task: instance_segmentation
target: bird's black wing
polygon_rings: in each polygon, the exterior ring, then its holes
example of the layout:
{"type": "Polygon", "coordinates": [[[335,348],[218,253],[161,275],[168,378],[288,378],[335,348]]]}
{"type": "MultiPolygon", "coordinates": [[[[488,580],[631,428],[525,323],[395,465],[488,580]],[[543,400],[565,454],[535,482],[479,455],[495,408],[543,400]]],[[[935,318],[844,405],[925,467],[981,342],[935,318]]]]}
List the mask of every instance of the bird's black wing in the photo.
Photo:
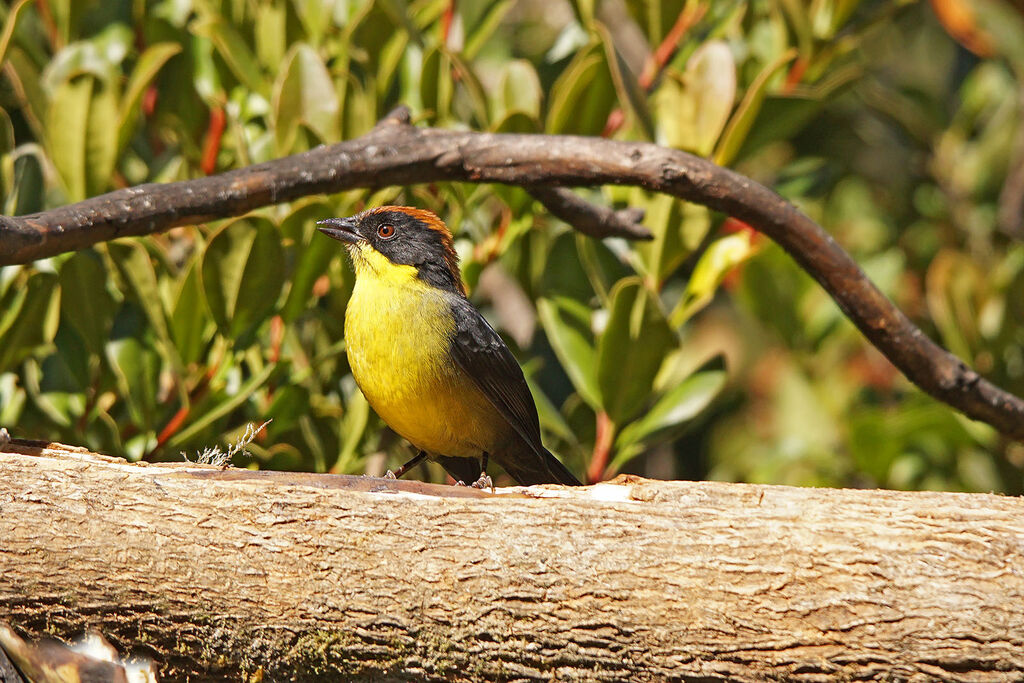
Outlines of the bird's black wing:
{"type": "Polygon", "coordinates": [[[528,449],[527,453],[518,454],[513,458],[500,453],[491,454],[520,484],[549,483],[579,484],[575,477],[541,444],[538,414],[521,368],[504,342],[468,300],[460,297],[452,299],[452,310],[455,322],[455,332],[451,344],[451,356],[514,429],[528,449]]]}

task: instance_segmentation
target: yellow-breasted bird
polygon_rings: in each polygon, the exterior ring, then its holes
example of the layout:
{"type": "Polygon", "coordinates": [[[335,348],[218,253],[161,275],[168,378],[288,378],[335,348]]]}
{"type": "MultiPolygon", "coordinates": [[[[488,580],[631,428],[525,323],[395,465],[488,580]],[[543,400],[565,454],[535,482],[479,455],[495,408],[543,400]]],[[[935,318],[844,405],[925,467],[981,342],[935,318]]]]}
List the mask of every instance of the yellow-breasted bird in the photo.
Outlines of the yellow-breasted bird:
{"type": "Polygon", "coordinates": [[[349,217],[319,221],[320,231],[344,243],[353,260],[357,280],[344,317],[347,352],[353,376],[371,406],[390,427],[419,450],[419,454],[392,474],[399,477],[426,457],[439,462],[454,479],[481,487],[491,484],[485,470],[490,457],[520,484],[557,483],[569,485],[581,484],[563,464],[542,445],[537,411],[521,369],[507,346],[466,297],[451,234],[444,222],[431,211],[399,206],[383,206],[349,217]]]}

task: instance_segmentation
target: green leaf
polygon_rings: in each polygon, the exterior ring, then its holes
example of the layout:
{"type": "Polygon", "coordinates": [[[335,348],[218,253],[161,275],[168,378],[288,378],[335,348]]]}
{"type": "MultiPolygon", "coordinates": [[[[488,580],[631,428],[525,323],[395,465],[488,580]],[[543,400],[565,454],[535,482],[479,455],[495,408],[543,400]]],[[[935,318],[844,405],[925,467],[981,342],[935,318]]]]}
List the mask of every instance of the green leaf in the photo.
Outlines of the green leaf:
{"type": "Polygon", "coordinates": [[[709,369],[696,372],[681,383],[661,396],[647,413],[621,430],[616,438],[615,449],[617,454],[612,466],[617,466],[639,453],[647,445],[666,438],[680,427],[700,414],[724,388],[728,376],[726,371],[721,369],[709,369]]]}
{"type": "Polygon", "coordinates": [[[322,40],[325,32],[331,24],[331,3],[323,2],[298,2],[292,4],[301,22],[305,33],[313,44],[319,44],[322,40]]]}
{"type": "Polygon", "coordinates": [[[37,361],[33,359],[27,359],[24,363],[20,377],[33,406],[55,425],[66,428],[71,426],[73,420],[71,403],[68,399],[69,394],[65,392],[44,392],[41,386],[43,378],[43,371],[37,361]]]}
{"type": "Polygon", "coordinates": [[[191,42],[191,56],[194,66],[191,72],[194,86],[201,99],[209,106],[219,105],[225,97],[224,88],[213,57],[214,51],[214,45],[213,41],[197,34],[191,42]]]}
{"type": "MultiPolygon", "coordinates": [[[[98,365],[99,355],[90,351],[79,334],[69,325],[59,324],[54,340],[55,352],[43,359],[41,363],[43,374],[41,385],[42,390],[49,393],[80,394],[85,392],[93,375],[94,368],[98,365]]],[[[82,407],[76,413],[80,415],[84,409],[84,396],[80,396],[82,407]]],[[[100,347],[99,354],[104,350],[100,347]]],[[[66,292],[62,292],[62,299],[66,292]]]]}
{"type": "Polygon", "coordinates": [[[157,394],[159,387],[159,376],[162,364],[160,354],[150,345],[136,337],[126,337],[107,342],[106,348],[107,359],[116,377],[120,396],[126,400],[133,423],[146,431],[155,427],[157,394]]]}
{"type": "Polygon", "coordinates": [[[736,111],[733,115],[719,143],[714,155],[714,163],[725,167],[733,161],[751,129],[766,95],[768,86],[772,77],[798,54],[795,49],[791,48],[778,57],[771,63],[764,67],[749,87],[736,111]]]}
{"type": "Polygon", "coordinates": [[[97,81],[93,90],[87,114],[88,118],[85,164],[85,179],[87,196],[93,196],[103,193],[109,188],[117,160],[119,131],[116,124],[118,117],[119,93],[114,86],[97,81]]]}
{"type": "Polygon", "coordinates": [[[541,389],[533,382],[528,374],[526,380],[538,411],[538,416],[543,431],[552,433],[562,440],[572,444],[578,443],[578,438],[560,413],[558,409],[541,389]]]}
{"type": "Polygon", "coordinates": [[[358,454],[358,449],[369,421],[370,413],[369,405],[362,393],[359,389],[352,391],[345,405],[345,412],[341,424],[341,446],[335,464],[331,467],[331,471],[337,473],[345,473],[353,471],[358,454]]]}
{"type": "Polygon", "coordinates": [[[118,141],[117,145],[118,155],[123,152],[134,133],[139,114],[142,99],[147,89],[166,62],[181,51],[181,46],[175,43],[165,42],[150,46],[141,54],[132,72],[120,104],[118,116],[118,141]]]}
{"type": "Polygon", "coordinates": [[[756,250],[751,241],[751,235],[747,230],[724,237],[715,241],[700,258],[692,274],[682,297],[670,316],[671,326],[679,328],[697,312],[710,303],[723,279],[735,267],[749,258],[756,250]]]}
{"type": "Polygon", "coordinates": [[[94,79],[88,76],[81,76],[73,80],[64,82],[57,86],[53,94],[47,116],[47,144],[49,156],[58,172],[70,201],[79,201],[87,197],[86,165],[86,149],[90,104],[94,79]]]}
{"type": "Polygon", "coordinates": [[[451,110],[452,91],[451,72],[452,67],[451,60],[446,53],[439,49],[434,49],[427,52],[423,59],[419,92],[419,97],[425,112],[433,112],[435,120],[440,120],[448,116],[451,110]]]}
{"type": "Polygon", "coordinates": [[[284,322],[292,322],[308,309],[313,287],[317,279],[326,273],[331,260],[340,255],[342,250],[336,241],[326,238],[315,228],[315,220],[329,215],[326,207],[320,204],[315,204],[304,207],[288,217],[282,225],[283,231],[286,223],[294,221],[303,223],[304,238],[297,246],[297,262],[290,278],[290,288],[281,312],[284,322]]]}
{"type": "Polygon", "coordinates": [[[580,51],[555,82],[550,95],[546,127],[547,133],[564,134],[598,135],[604,130],[608,117],[616,103],[615,87],[603,52],[598,46],[580,51]]]}
{"type": "Polygon", "coordinates": [[[549,341],[566,373],[569,377],[580,396],[596,411],[601,410],[601,395],[597,380],[597,354],[595,350],[590,324],[591,311],[585,306],[576,301],[564,297],[540,298],[537,303],[538,315],[549,341]]]}
{"type": "Polygon", "coordinates": [[[540,116],[542,96],[542,90],[539,78],[536,71],[527,60],[512,60],[503,66],[497,91],[498,97],[493,98],[492,103],[495,109],[492,113],[492,119],[497,120],[514,112],[522,113],[536,118],[540,116]]]}
{"type": "Polygon", "coordinates": [[[24,94],[22,111],[28,123],[31,127],[36,140],[45,141],[49,138],[49,123],[50,99],[41,84],[41,75],[36,65],[28,55],[16,45],[11,45],[5,63],[4,74],[6,78],[17,85],[24,94]]]}
{"type": "Polygon", "coordinates": [[[21,387],[17,377],[14,373],[0,374],[0,424],[13,425],[19,422],[27,398],[25,389],[21,387]]]}
{"type": "Polygon", "coordinates": [[[405,52],[408,45],[408,35],[403,32],[396,32],[387,40],[377,57],[378,66],[376,84],[376,93],[379,101],[384,101],[393,85],[396,76],[402,63],[405,52]]]}
{"type": "Polygon", "coordinates": [[[174,297],[174,303],[169,322],[174,343],[183,362],[187,364],[200,361],[207,341],[213,326],[210,322],[210,315],[206,307],[200,280],[198,259],[188,265],[184,275],[179,277],[177,291],[174,297]]]}
{"type": "Polygon", "coordinates": [[[90,352],[101,354],[109,337],[117,305],[107,288],[107,271],[100,257],[93,250],[83,250],[72,255],[61,267],[59,279],[61,287],[61,315],[76,330],[90,352]]]}
{"type": "Polygon", "coordinates": [[[287,45],[286,24],[287,10],[283,4],[268,4],[257,5],[256,11],[255,32],[255,41],[257,56],[260,62],[264,67],[276,71],[284,60],[287,45]]]}
{"type": "Polygon", "coordinates": [[[540,125],[536,118],[521,112],[514,112],[500,119],[497,119],[497,123],[492,126],[492,131],[496,133],[513,133],[534,134],[540,132],[540,125]]]}
{"type": "Polygon", "coordinates": [[[606,62],[617,96],[618,104],[629,111],[640,125],[648,139],[654,140],[655,136],[655,129],[647,104],[646,92],[641,87],[618,49],[608,29],[601,22],[594,22],[593,29],[600,38],[604,49],[606,62]]]}
{"type": "Polygon", "coordinates": [[[694,119],[692,149],[701,156],[706,156],[713,150],[729,117],[736,95],[736,69],[731,50],[723,40],[711,40],[699,47],[687,62],[685,77],[688,92],[692,94],[694,119]]]}
{"type": "Polygon", "coordinates": [[[4,23],[2,33],[0,33],[0,65],[5,62],[7,50],[22,10],[31,0],[19,0],[9,12],[4,23]]]}
{"type": "Polygon", "coordinates": [[[241,84],[250,91],[267,97],[269,88],[256,59],[249,47],[234,27],[221,18],[211,13],[191,25],[193,33],[211,40],[218,53],[241,84]]]}
{"type": "Polygon", "coordinates": [[[279,154],[286,154],[292,150],[300,124],[315,132],[321,142],[327,143],[336,141],[340,138],[339,123],[340,106],[334,84],[318,54],[309,46],[301,43],[294,46],[286,59],[280,75],[274,86],[273,103],[275,143],[279,154]]]}
{"type": "Polygon", "coordinates": [[[208,306],[219,328],[238,345],[245,346],[251,342],[257,329],[274,310],[284,282],[284,268],[278,231],[268,220],[257,217],[230,222],[212,238],[203,256],[201,271],[202,286],[208,306]]]}
{"type": "Polygon", "coordinates": [[[52,342],[58,328],[60,299],[56,274],[37,272],[27,278],[27,284],[19,288],[13,301],[0,317],[0,373],[9,370],[43,346],[52,342]]]}
{"type": "Polygon", "coordinates": [[[655,377],[666,355],[677,346],[677,341],[665,318],[656,297],[641,285],[637,278],[627,278],[617,283],[611,294],[612,303],[607,324],[597,343],[597,378],[605,410],[615,425],[623,425],[645,409],[650,395],[655,377]]]}
{"type": "Polygon", "coordinates": [[[281,366],[277,364],[267,364],[258,372],[251,377],[223,401],[202,412],[200,417],[172,437],[167,443],[167,449],[172,450],[182,447],[216,421],[229,414],[251,399],[254,392],[265,384],[281,366]]]}
{"type": "MultiPolygon", "coordinates": [[[[480,21],[470,28],[462,52],[463,58],[468,61],[473,61],[480,51],[488,42],[501,23],[505,16],[515,4],[515,0],[492,1],[486,4],[487,8],[480,21]]],[[[460,5],[458,11],[465,11],[464,7],[460,5]]]]}
{"type": "Polygon", "coordinates": [[[826,103],[826,99],[789,94],[784,96],[766,96],[754,123],[737,154],[737,158],[746,158],[766,145],[776,141],[789,139],[794,136],[823,109],[826,103]]]}
{"type": "Polygon", "coordinates": [[[74,42],[61,49],[47,65],[43,73],[42,81],[44,88],[52,92],[62,83],[67,82],[83,75],[90,75],[107,85],[117,87],[120,76],[120,65],[130,50],[133,37],[131,29],[124,24],[114,23],[102,29],[90,39],[74,42]]]}
{"type": "Polygon", "coordinates": [[[125,285],[123,290],[128,298],[136,302],[145,314],[157,337],[167,350],[173,351],[175,347],[171,340],[164,302],[159,289],[157,274],[150,255],[142,243],[135,241],[123,241],[107,244],[108,253],[125,285]]]}

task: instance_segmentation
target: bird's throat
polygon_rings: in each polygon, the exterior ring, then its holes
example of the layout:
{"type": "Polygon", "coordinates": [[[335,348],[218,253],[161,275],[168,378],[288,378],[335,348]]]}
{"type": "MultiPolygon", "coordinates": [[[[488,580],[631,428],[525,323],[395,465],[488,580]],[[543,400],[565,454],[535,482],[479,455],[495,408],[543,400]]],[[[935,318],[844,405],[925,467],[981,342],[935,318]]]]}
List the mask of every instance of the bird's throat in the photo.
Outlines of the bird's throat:
{"type": "Polygon", "coordinates": [[[399,265],[392,262],[385,256],[376,250],[366,242],[359,242],[349,247],[357,280],[364,281],[365,285],[386,287],[390,285],[400,285],[407,284],[416,279],[418,272],[414,266],[408,265],[399,265]]]}

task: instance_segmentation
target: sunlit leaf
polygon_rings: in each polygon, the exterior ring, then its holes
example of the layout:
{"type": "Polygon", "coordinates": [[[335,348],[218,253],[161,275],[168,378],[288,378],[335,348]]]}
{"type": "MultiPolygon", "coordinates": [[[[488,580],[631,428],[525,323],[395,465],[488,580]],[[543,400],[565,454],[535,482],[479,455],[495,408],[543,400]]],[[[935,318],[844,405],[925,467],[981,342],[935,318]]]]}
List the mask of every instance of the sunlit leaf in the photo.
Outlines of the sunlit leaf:
{"type": "Polygon", "coordinates": [[[114,87],[96,81],[87,114],[88,118],[86,145],[85,168],[86,192],[88,196],[94,196],[102,193],[109,189],[118,153],[118,142],[119,128],[114,124],[118,121],[119,91],[114,87]]]}
{"type": "Polygon", "coordinates": [[[542,90],[536,71],[530,63],[525,60],[510,60],[503,68],[499,83],[499,90],[500,98],[496,98],[494,102],[498,109],[495,113],[503,113],[520,112],[535,117],[539,117],[542,97],[542,90]]]}
{"type": "Polygon", "coordinates": [[[710,303],[723,279],[731,270],[751,256],[755,249],[751,242],[751,234],[746,230],[716,240],[701,257],[695,267],[682,297],[670,316],[671,326],[680,327],[698,311],[710,303]]]}
{"type": "Polygon", "coordinates": [[[703,156],[709,154],[715,146],[731,112],[736,92],[736,69],[731,50],[723,40],[712,40],[704,44],[694,52],[687,63],[685,76],[687,92],[691,94],[693,101],[694,122],[693,126],[694,138],[690,147],[703,156]]]}
{"type": "Polygon", "coordinates": [[[333,142],[339,138],[339,103],[334,84],[323,63],[315,51],[307,45],[299,44],[293,47],[288,56],[278,79],[275,83],[272,103],[275,125],[275,143],[280,154],[287,154],[292,148],[300,124],[315,132],[321,142],[333,142]]]}
{"type": "Polygon", "coordinates": [[[666,432],[675,430],[701,414],[721,391],[727,380],[727,373],[720,369],[709,369],[696,372],[685,380],[659,397],[652,407],[637,420],[629,424],[618,433],[615,445],[617,456],[625,460],[636,455],[644,446],[666,436],[666,432]]]}
{"type": "Polygon", "coordinates": [[[767,89],[772,77],[796,56],[796,49],[791,49],[786,51],[771,63],[765,66],[748,88],[740,104],[730,120],[724,133],[719,141],[714,156],[715,163],[726,166],[734,160],[756,119],[762,103],[767,93],[767,89]]]}
{"type": "Polygon", "coordinates": [[[61,83],[53,93],[47,118],[48,152],[62,180],[69,199],[75,201],[87,198],[86,153],[90,104],[94,82],[93,77],[83,76],[70,81],[61,83]]]}

